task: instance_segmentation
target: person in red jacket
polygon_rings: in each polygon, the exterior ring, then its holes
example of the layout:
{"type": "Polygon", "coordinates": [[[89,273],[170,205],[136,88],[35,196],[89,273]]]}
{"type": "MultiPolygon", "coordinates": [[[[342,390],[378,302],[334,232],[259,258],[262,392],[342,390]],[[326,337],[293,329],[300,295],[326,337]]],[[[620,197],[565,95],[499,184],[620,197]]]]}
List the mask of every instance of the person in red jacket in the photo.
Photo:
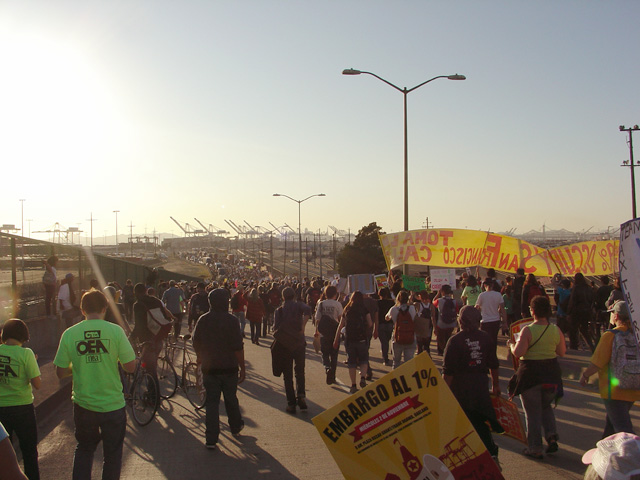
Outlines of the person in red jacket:
{"type": "Polygon", "coordinates": [[[260,297],[256,288],[252,288],[247,298],[247,304],[246,317],[250,323],[251,340],[254,345],[259,345],[260,332],[262,320],[265,313],[264,303],[260,297]]]}

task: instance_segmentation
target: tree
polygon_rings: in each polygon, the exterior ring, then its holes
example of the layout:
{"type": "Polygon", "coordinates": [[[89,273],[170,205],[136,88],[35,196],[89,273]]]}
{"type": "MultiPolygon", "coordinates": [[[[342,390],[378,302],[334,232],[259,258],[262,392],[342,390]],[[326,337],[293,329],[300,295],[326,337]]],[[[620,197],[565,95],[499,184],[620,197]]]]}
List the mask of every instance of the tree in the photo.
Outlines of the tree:
{"type": "Polygon", "coordinates": [[[352,243],[345,246],[337,256],[336,260],[339,272],[341,276],[345,277],[352,274],[369,273],[379,273],[386,270],[386,264],[378,236],[378,234],[385,234],[375,221],[361,228],[352,243]]]}

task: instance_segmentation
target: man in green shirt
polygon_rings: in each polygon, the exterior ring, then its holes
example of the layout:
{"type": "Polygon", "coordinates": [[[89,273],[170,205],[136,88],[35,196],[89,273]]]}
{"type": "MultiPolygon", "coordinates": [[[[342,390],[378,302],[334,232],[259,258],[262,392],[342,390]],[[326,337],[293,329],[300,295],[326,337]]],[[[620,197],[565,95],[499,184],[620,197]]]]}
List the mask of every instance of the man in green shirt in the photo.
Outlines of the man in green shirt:
{"type": "Polygon", "coordinates": [[[75,435],[78,442],[74,456],[73,479],[90,479],[94,453],[99,441],[103,442],[104,461],[102,480],[120,479],[123,445],[126,428],[125,402],[118,367],[120,361],[125,371],[132,373],[135,368],[135,354],[121,326],[104,321],[104,316],[109,304],[101,291],[93,290],[82,296],[81,309],[86,319],[63,332],[54,362],[57,368],[57,377],[62,378],[73,375],[72,400],[74,404],[74,413],[75,435]]]}

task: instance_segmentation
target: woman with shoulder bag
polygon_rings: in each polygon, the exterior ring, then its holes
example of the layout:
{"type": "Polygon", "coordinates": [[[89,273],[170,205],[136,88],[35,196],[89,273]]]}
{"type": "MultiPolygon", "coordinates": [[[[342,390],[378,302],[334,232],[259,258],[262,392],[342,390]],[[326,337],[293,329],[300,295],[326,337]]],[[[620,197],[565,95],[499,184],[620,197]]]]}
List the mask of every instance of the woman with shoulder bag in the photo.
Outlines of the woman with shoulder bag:
{"type": "Polygon", "coordinates": [[[548,322],[552,312],[549,300],[546,296],[536,296],[531,299],[530,308],[534,319],[533,323],[524,328],[516,344],[508,342],[512,354],[520,359],[520,365],[516,374],[517,381],[514,389],[509,391],[510,396],[520,395],[526,421],[528,447],[523,451],[524,455],[537,459],[543,459],[543,450],[541,430],[544,430],[547,447],[544,453],[555,453],[558,449],[558,437],[552,403],[563,396],[561,372],[557,357],[566,355],[566,346],[564,336],[558,327],[548,322]]]}

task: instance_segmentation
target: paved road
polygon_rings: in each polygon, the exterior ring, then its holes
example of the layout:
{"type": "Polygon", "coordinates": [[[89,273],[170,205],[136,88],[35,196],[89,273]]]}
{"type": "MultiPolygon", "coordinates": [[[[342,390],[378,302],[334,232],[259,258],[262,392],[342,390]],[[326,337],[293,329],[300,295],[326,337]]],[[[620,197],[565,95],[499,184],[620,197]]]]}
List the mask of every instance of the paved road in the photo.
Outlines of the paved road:
{"type": "MultiPolygon", "coordinates": [[[[284,412],[285,401],[281,378],[272,377],[268,337],[259,347],[246,341],[247,379],[240,387],[239,397],[246,426],[240,437],[234,438],[223,424],[218,450],[210,451],[204,448],[204,412],[194,412],[180,391],[169,402],[164,402],[155,421],[142,429],[129,420],[123,464],[122,479],[178,479],[183,480],[209,478],[238,479],[341,479],[342,475],[311,422],[311,418],[347,396],[347,387],[343,385],[326,386],[319,356],[308,347],[307,366],[307,393],[309,412],[291,415],[284,412]]],[[[604,410],[594,388],[583,390],[575,380],[567,378],[565,384],[566,397],[556,411],[560,436],[560,452],[540,462],[521,456],[522,445],[510,439],[501,437],[495,439],[501,448],[500,458],[506,479],[581,479],[584,471],[580,456],[599,439],[603,425],[604,410]]],[[[70,476],[74,447],[71,401],[64,403],[41,427],[40,462],[43,479],[64,479],[70,476]]],[[[586,352],[579,352],[562,360],[565,372],[576,379],[589,356],[586,352]]],[[[380,364],[379,342],[375,341],[371,349],[376,379],[391,369],[380,364]]],[[[340,380],[348,383],[348,372],[342,363],[337,374],[340,380]]],[[[99,478],[101,455],[99,451],[95,458],[94,479],[99,478]]],[[[504,367],[501,377],[505,387],[512,370],[504,367]]],[[[640,412],[634,408],[634,424],[640,431],[640,412]]],[[[506,350],[502,344],[498,353],[506,360],[506,350]]],[[[312,334],[312,327],[308,324],[307,334],[312,334]]],[[[435,357],[436,364],[440,364],[440,357],[435,357]]]]}

